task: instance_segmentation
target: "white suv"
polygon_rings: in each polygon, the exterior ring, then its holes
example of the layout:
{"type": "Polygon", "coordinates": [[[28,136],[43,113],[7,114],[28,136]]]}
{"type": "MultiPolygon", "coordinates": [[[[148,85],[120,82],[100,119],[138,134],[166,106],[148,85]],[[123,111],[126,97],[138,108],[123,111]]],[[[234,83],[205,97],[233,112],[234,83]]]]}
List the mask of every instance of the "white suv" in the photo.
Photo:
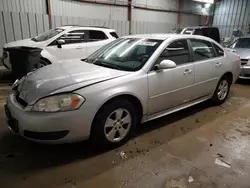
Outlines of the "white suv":
{"type": "Polygon", "coordinates": [[[11,70],[11,65],[8,50],[8,48],[21,46],[30,47],[36,47],[44,49],[41,53],[41,63],[45,65],[62,60],[70,59],[74,59],[85,58],[92,53],[98,49],[102,46],[114,40],[118,37],[114,29],[112,29],[101,27],[96,27],[74,26],[64,26],[53,29],[36,37],[28,39],[21,40],[8,43],[3,46],[3,64],[6,68],[11,70]]]}

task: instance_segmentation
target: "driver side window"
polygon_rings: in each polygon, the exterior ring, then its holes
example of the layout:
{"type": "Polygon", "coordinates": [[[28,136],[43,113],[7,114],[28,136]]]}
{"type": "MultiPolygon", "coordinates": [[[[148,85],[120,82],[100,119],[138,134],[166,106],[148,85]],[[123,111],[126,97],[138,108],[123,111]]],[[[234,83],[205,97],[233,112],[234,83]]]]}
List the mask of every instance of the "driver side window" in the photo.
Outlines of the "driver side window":
{"type": "Polygon", "coordinates": [[[188,46],[187,40],[185,39],[181,40],[175,41],[168,45],[167,47],[162,53],[157,60],[157,62],[156,64],[160,63],[163,60],[171,60],[176,63],[177,67],[179,65],[185,64],[191,62],[190,60],[190,56],[188,46]]]}

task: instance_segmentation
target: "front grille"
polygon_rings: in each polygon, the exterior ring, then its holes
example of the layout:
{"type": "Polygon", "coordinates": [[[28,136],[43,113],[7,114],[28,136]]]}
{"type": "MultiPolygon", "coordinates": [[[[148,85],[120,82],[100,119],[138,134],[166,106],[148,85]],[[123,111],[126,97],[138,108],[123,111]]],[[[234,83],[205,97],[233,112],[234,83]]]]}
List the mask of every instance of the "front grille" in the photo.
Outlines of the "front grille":
{"type": "Polygon", "coordinates": [[[16,98],[17,102],[23,107],[25,107],[29,104],[28,103],[19,97],[19,93],[17,93],[16,98]]]}
{"type": "Polygon", "coordinates": [[[241,65],[246,65],[248,61],[248,59],[241,59],[241,65]]]}

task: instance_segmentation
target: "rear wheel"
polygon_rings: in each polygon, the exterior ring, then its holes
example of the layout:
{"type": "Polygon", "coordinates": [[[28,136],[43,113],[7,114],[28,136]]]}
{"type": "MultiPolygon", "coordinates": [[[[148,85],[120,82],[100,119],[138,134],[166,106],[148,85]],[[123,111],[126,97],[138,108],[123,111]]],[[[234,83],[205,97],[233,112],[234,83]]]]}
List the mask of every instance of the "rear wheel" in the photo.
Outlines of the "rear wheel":
{"type": "Polygon", "coordinates": [[[120,145],[126,142],[133,132],[137,122],[136,111],[136,110],[132,104],[127,100],[121,99],[122,100],[117,99],[117,100],[112,101],[104,106],[97,114],[95,118],[92,126],[91,137],[91,141],[96,145],[103,147],[115,147],[120,145]]]}
{"type": "Polygon", "coordinates": [[[231,81],[229,77],[225,75],[225,76],[222,77],[219,82],[214,93],[213,98],[212,96],[212,101],[216,104],[220,104],[225,103],[223,102],[227,99],[230,89],[231,85],[231,81]]]}

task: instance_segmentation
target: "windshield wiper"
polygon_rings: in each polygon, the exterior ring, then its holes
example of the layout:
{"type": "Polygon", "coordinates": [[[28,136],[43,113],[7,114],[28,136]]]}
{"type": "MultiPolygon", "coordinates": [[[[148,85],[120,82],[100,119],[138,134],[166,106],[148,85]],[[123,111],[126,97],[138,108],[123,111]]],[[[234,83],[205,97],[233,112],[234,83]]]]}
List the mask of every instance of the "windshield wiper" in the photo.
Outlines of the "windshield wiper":
{"type": "Polygon", "coordinates": [[[107,63],[104,62],[99,60],[100,61],[98,61],[94,63],[93,64],[101,66],[108,68],[117,69],[117,70],[121,70],[122,69],[118,66],[113,64],[107,63]]]}

